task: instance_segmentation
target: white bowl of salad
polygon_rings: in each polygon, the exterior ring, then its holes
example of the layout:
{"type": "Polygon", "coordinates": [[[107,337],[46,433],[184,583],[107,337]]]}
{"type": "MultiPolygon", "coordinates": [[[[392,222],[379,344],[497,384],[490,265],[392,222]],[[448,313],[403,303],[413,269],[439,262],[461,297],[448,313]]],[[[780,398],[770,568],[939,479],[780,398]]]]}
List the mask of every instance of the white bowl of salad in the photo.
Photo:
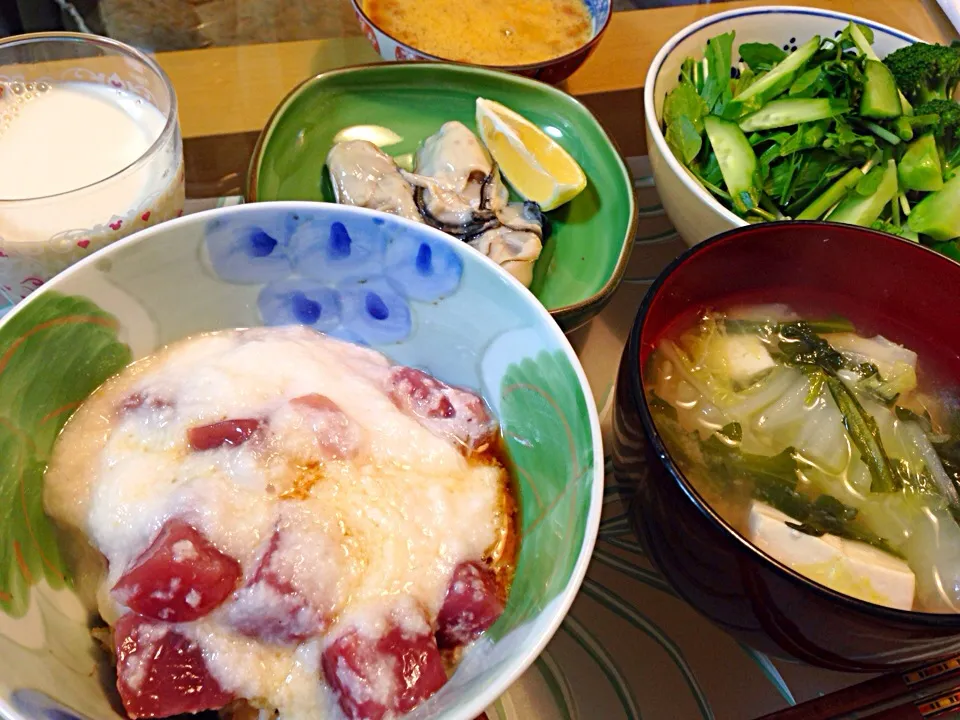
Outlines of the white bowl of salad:
{"type": "Polygon", "coordinates": [[[926,244],[960,259],[960,174],[953,175],[960,162],[960,106],[952,99],[960,74],[960,49],[934,45],[884,25],[848,14],[812,8],[768,6],[734,10],[707,17],[675,34],[657,53],[646,78],[644,99],[647,140],[655,180],[666,211],[685,241],[691,246],[718,233],[752,223],[792,219],[824,220],[872,227],[926,244]]]}

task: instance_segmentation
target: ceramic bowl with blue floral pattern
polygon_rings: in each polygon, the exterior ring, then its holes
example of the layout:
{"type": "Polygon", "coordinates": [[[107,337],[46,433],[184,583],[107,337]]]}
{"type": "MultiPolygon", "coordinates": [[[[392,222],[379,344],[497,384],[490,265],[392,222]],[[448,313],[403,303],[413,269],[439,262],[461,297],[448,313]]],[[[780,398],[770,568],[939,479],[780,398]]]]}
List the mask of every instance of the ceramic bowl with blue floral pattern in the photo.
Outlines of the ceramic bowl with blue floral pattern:
{"type": "Polygon", "coordinates": [[[520,499],[521,542],[516,576],[504,615],[467,653],[450,682],[410,716],[473,720],[533,662],[564,618],[584,575],[597,533],[602,502],[603,466],[597,413],[583,371],[562,332],[536,298],[493,262],[435,229],[366,210],[320,203],[275,202],[212,210],[150,228],[92,255],[42,287],[0,321],[0,505],[6,513],[0,527],[0,717],[9,720],[97,720],[121,717],[109,664],[89,634],[89,621],[72,589],[83,579],[70,575],[70,548],[60,545],[41,504],[43,473],[59,429],[81,402],[111,374],[164,345],[194,333],[239,327],[299,324],[380,350],[397,362],[425,369],[446,382],[477,389],[499,419],[515,467],[520,499]]]}

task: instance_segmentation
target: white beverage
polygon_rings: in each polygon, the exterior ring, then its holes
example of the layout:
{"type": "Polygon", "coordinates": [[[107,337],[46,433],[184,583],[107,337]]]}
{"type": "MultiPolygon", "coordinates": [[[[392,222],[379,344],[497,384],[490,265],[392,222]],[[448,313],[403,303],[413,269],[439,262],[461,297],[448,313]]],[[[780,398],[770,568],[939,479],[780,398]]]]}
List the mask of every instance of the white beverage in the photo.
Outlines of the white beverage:
{"type": "Polygon", "coordinates": [[[37,285],[79,258],[135,230],[179,214],[183,206],[182,155],[178,131],[172,134],[147,157],[143,158],[163,134],[167,118],[157,107],[138,95],[109,85],[90,82],[46,83],[4,84],[0,102],[0,282],[9,293],[22,298],[37,285]]]}
{"type": "MultiPolygon", "coordinates": [[[[139,159],[160,135],[166,119],[153,105],[134,95],[107,85],[74,82],[56,85],[19,104],[19,109],[0,130],[0,167],[19,168],[18,172],[0,174],[0,199],[27,199],[68,192],[103,180],[139,159]]],[[[136,188],[130,187],[118,199],[135,200],[136,188]]]]}

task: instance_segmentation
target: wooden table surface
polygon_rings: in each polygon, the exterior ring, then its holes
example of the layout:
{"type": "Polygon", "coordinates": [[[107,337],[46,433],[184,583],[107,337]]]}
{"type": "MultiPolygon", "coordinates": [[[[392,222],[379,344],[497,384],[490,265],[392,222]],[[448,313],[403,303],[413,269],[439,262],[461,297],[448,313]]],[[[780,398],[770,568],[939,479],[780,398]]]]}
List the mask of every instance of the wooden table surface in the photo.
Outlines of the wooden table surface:
{"type": "MultiPolygon", "coordinates": [[[[328,69],[380,60],[363,36],[333,39],[236,46],[160,53],[156,56],[173,81],[180,102],[180,116],[185,143],[188,197],[209,197],[239,193],[257,135],[280,100],[301,81],[328,69]]],[[[562,87],[589,106],[614,137],[627,157],[646,153],[642,115],[642,89],[647,70],[658,49],[674,33],[698,19],[728,9],[770,4],[754,0],[745,0],[616,12],[594,55],[562,87]]],[[[894,27],[929,41],[949,42],[958,36],[934,0],[818,0],[817,7],[859,15],[894,27]]],[[[811,5],[808,1],[782,0],[781,5],[811,5]]]]}

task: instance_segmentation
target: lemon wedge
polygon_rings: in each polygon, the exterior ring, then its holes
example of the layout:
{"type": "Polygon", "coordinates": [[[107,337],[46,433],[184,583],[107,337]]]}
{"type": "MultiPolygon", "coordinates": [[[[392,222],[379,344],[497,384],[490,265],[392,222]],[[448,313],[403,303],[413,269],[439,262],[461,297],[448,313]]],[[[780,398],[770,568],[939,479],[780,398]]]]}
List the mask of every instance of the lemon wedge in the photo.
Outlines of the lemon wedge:
{"type": "Polygon", "coordinates": [[[481,137],[503,174],[517,192],[527,200],[537,202],[543,211],[549,211],[563,205],[584,190],[587,180],[583,171],[574,159],[558,144],[538,127],[522,116],[501,104],[484,98],[476,98],[476,123],[481,137]]]}

